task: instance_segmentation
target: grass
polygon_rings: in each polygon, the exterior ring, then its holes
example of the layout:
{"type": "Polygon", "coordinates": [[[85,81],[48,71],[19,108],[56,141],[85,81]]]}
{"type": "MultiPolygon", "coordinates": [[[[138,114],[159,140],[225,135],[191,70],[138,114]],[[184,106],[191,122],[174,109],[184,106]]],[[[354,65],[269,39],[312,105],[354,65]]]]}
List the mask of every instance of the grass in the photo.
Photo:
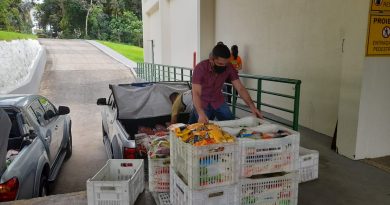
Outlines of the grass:
{"type": "Polygon", "coordinates": [[[143,48],[138,47],[125,44],[116,43],[105,41],[95,40],[98,42],[112,49],[121,54],[127,58],[133,61],[138,62],[143,62],[144,60],[143,52],[143,48]]]}
{"type": "Polygon", "coordinates": [[[36,39],[38,38],[34,35],[30,34],[25,34],[13,32],[1,31],[0,32],[0,40],[11,41],[11,40],[24,39],[36,39]]]}

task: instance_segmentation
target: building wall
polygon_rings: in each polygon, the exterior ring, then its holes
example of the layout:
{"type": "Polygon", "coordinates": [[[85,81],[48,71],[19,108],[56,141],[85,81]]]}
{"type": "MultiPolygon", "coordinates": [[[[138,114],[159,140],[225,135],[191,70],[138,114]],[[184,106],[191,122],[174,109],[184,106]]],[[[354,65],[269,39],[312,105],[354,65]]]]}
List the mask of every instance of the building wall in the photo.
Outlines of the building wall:
{"type": "Polygon", "coordinates": [[[154,63],[187,67],[192,67],[193,61],[193,54],[196,50],[197,52],[199,31],[198,28],[198,1],[172,0],[143,0],[143,12],[144,34],[144,48],[145,62],[152,62],[151,40],[154,40],[154,63]]]}
{"type": "Polygon", "coordinates": [[[200,10],[198,11],[199,13],[198,19],[199,24],[198,26],[199,30],[198,45],[197,62],[201,62],[200,61],[208,58],[211,51],[214,45],[217,43],[215,39],[215,0],[200,0],[199,2],[199,6],[200,10]]]}
{"type": "MultiPolygon", "coordinates": [[[[275,0],[271,1],[261,0],[248,0],[244,1],[234,0],[216,0],[216,41],[222,40],[228,45],[237,44],[239,48],[239,53],[243,59],[245,73],[298,79],[302,80],[300,114],[300,124],[328,135],[333,135],[337,120],[341,70],[343,33],[342,23],[343,13],[339,5],[341,1],[333,0],[324,1],[316,0],[275,0]]],[[[264,95],[264,100],[268,103],[285,107],[291,106],[291,102],[277,98],[264,95]]],[[[266,84],[265,89],[272,88],[287,94],[293,93],[292,86],[280,86],[273,84],[266,84]]],[[[285,118],[292,119],[290,115],[280,113],[285,118]]]]}
{"type": "Polygon", "coordinates": [[[193,54],[197,49],[199,32],[198,29],[198,1],[174,0],[169,1],[169,11],[171,23],[170,24],[171,31],[170,40],[171,44],[170,48],[166,48],[163,52],[166,52],[166,50],[170,50],[171,56],[171,65],[187,67],[192,67],[193,63],[193,54]]]}
{"type": "Polygon", "coordinates": [[[144,57],[144,61],[151,63],[153,62],[152,49],[152,39],[154,45],[153,50],[154,48],[154,63],[161,63],[162,58],[161,49],[162,36],[161,27],[161,16],[159,6],[159,0],[143,0],[143,4],[142,8],[143,12],[143,37],[144,57]]]}
{"type": "MultiPolygon", "coordinates": [[[[363,73],[368,14],[370,0],[349,0],[340,2],[336,0],[323,1],[317,0],[292,0],[288,1],[278,0],[271,1],[259,0],[240,1],[236,0],[216,0],[216,20],[215,39],[223,41],[228,45],[237,44],[244,61],[244,72],[253,74],[293,78],[302,80],[300,112],[300,124],[325,134],[332,136],[338,120],[338,134],[337,145],[340,153],[351,158],[355,158],[356,154],[359,114],[363,73]]],[[[288,107],[292,103],[274,97],[264,96],[265,102],[284,107],[288,107]]],[[[294,91],[288,86],[265,85],[265,89],[271,89],[290,94],[294,91]]],[[[291,119],[288,115],[280,113],[280,116],[291,119]]],[[[248,82],[249,86],[255,86],[248,82]]]]}
{"type": "Polygon", "coordinates": [[[364,66],[362,88],[361,97],[357,135],[356,159],[371,158],[390,155],[390,111],[389,107],[390,103],[390,82],[389,78],[390,74],[390,61],[389,57],[380,57],[376,58],[367,58],[365,61],[364,66]]]}
{"type": "Polygon", "coordinates": [[[342,3],[343,11],[349,11],[343,13],[341,20],[343,22],[344,44],[344,50],[341,68],[342,69],[341,76],[340,93],[338,110],[338,122],[337,145],[339,153],[355,160],[356,156],[357,130],[358,128],[359,110],[361,95],[362,80],[365,55],[365,48],[370,0],[349,0],[342,3]]]}
{"type": "MultiPolygon", "coordinates": [[[[389,58],[365,58],[365,48],[370,0],[348,0],[344,1],[332,0],[325,1],[317,0],[275,0],[271,1],[261,0],[199,0],[195,1],[175,0],[159,0],[160,11],[154,11],[154,15],[162,20],[154,19],[153,14],[144,19],[145,39],[145,59],[148,59],[148,39],[155,38],[157,50],[155,55],[156,63],[160,63],[188,67],[192,67],[192,52],[197,51],[197,61],[207,58],[210,51],[217,41],[222,41],[229,46],[237,44],[239,48],[239,53],[244,62],[244,73],[298,79],[302,80],[299,124],[332,137],[338,121],[337,145],[339,153],[353,159],[382,156],[389,153],[389,116],[386,106],[390,96],[384,93],[389,86],[386,78],[389,74],[389,58]],[[377,126],[372,126],[373,121],[377,126]]],[[[293,86],[270,83],[265,83],[262,87],[266,90],[278,91],[287,94],[294,94],[293,86]]],[[[266,103],[293,109],[291,101],[264,95],[263,98],[266,103]]],[[[270,109],[263,108],[291,120],[293,116],[270,109]]],[[[255,82],[243,81],[247,86],[256,88],[255,82]]]]}

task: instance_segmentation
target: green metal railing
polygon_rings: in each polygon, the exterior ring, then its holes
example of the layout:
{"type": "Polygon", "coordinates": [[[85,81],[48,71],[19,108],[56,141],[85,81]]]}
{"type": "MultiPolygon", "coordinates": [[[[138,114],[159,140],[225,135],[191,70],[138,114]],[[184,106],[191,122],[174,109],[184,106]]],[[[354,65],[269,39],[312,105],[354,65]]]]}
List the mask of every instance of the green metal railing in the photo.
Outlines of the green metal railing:
{"type": "MultiPolygon", "coordinates": [[[[272,77],[244,74],[239,74],[241,79],[249,81],[256,81],[257,88],[247,87],[248,92],[256,92],[256,98],[254,102],[259,110],[262,106],[278,110],[287,113],[292,114],[292,121],[271,118],[263,116],[268,119],[290,127],[294,130],[298,130],[299,122],[300,85],[302,84],[300,80],[272,77]],[[292,84],[294,87],[294,94],[290,95],[266,90],[263,89],[263,82],[271,82],[287,84],[292,84]],[[262,102],[262,94],[265,94],[293,100],[292,101],[292,109],[273,105],[262,102]]],[[[167,81],[191,81],[193,72],[193,69],[189,68],[165,65],[146,63],[137,63],[136,71],[138,75],[138,77],[150,82],[167,81]]],[[[237,113],[237,109],[247,112],[251,112],[247,106],[236,102],[242,97],[236,95],[234,87],[232,90],[232,94],[223,92],[225,93],[223,94],[232,96],[232,103],[228,103],[232,108],[232,112],[235,117],[237,113]]]]}

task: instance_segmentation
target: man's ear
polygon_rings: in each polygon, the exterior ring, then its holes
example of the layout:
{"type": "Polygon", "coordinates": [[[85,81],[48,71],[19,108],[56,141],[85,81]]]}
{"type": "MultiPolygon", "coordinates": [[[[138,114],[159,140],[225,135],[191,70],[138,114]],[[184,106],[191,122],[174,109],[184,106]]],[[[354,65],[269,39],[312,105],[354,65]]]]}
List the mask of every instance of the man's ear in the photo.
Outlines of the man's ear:
{"type": "Polygon", "coordinates": [[[213,65],[214,67],[214,57],[210,57],[209,60],[209,61],[212,67],[213,65]]]}

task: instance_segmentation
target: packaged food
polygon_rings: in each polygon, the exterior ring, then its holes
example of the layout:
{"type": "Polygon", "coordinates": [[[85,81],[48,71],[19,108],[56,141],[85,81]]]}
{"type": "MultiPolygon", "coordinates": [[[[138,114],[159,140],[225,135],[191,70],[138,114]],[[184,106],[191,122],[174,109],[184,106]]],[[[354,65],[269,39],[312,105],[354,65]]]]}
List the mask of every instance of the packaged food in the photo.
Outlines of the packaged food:
{"type": "Polygon", "coordinates": [[[170,154],[170,145],[168,140],[167,137],[157,137],[151,141],[149,152],[149,157],[152,158],[168,158],[170,154]]]}
{"type": "Polygon", "coordinates": [[[203,146],[213,144],[226,143],[235,141],[235,138],[228,133],[222,130],[218,125],[212,124],[195,123],[187,126],[183,125],[176,125],[170,128],[175,132],[176,137],[178,137],[184,142],[191,144],[195,146],[203,146]]]}

